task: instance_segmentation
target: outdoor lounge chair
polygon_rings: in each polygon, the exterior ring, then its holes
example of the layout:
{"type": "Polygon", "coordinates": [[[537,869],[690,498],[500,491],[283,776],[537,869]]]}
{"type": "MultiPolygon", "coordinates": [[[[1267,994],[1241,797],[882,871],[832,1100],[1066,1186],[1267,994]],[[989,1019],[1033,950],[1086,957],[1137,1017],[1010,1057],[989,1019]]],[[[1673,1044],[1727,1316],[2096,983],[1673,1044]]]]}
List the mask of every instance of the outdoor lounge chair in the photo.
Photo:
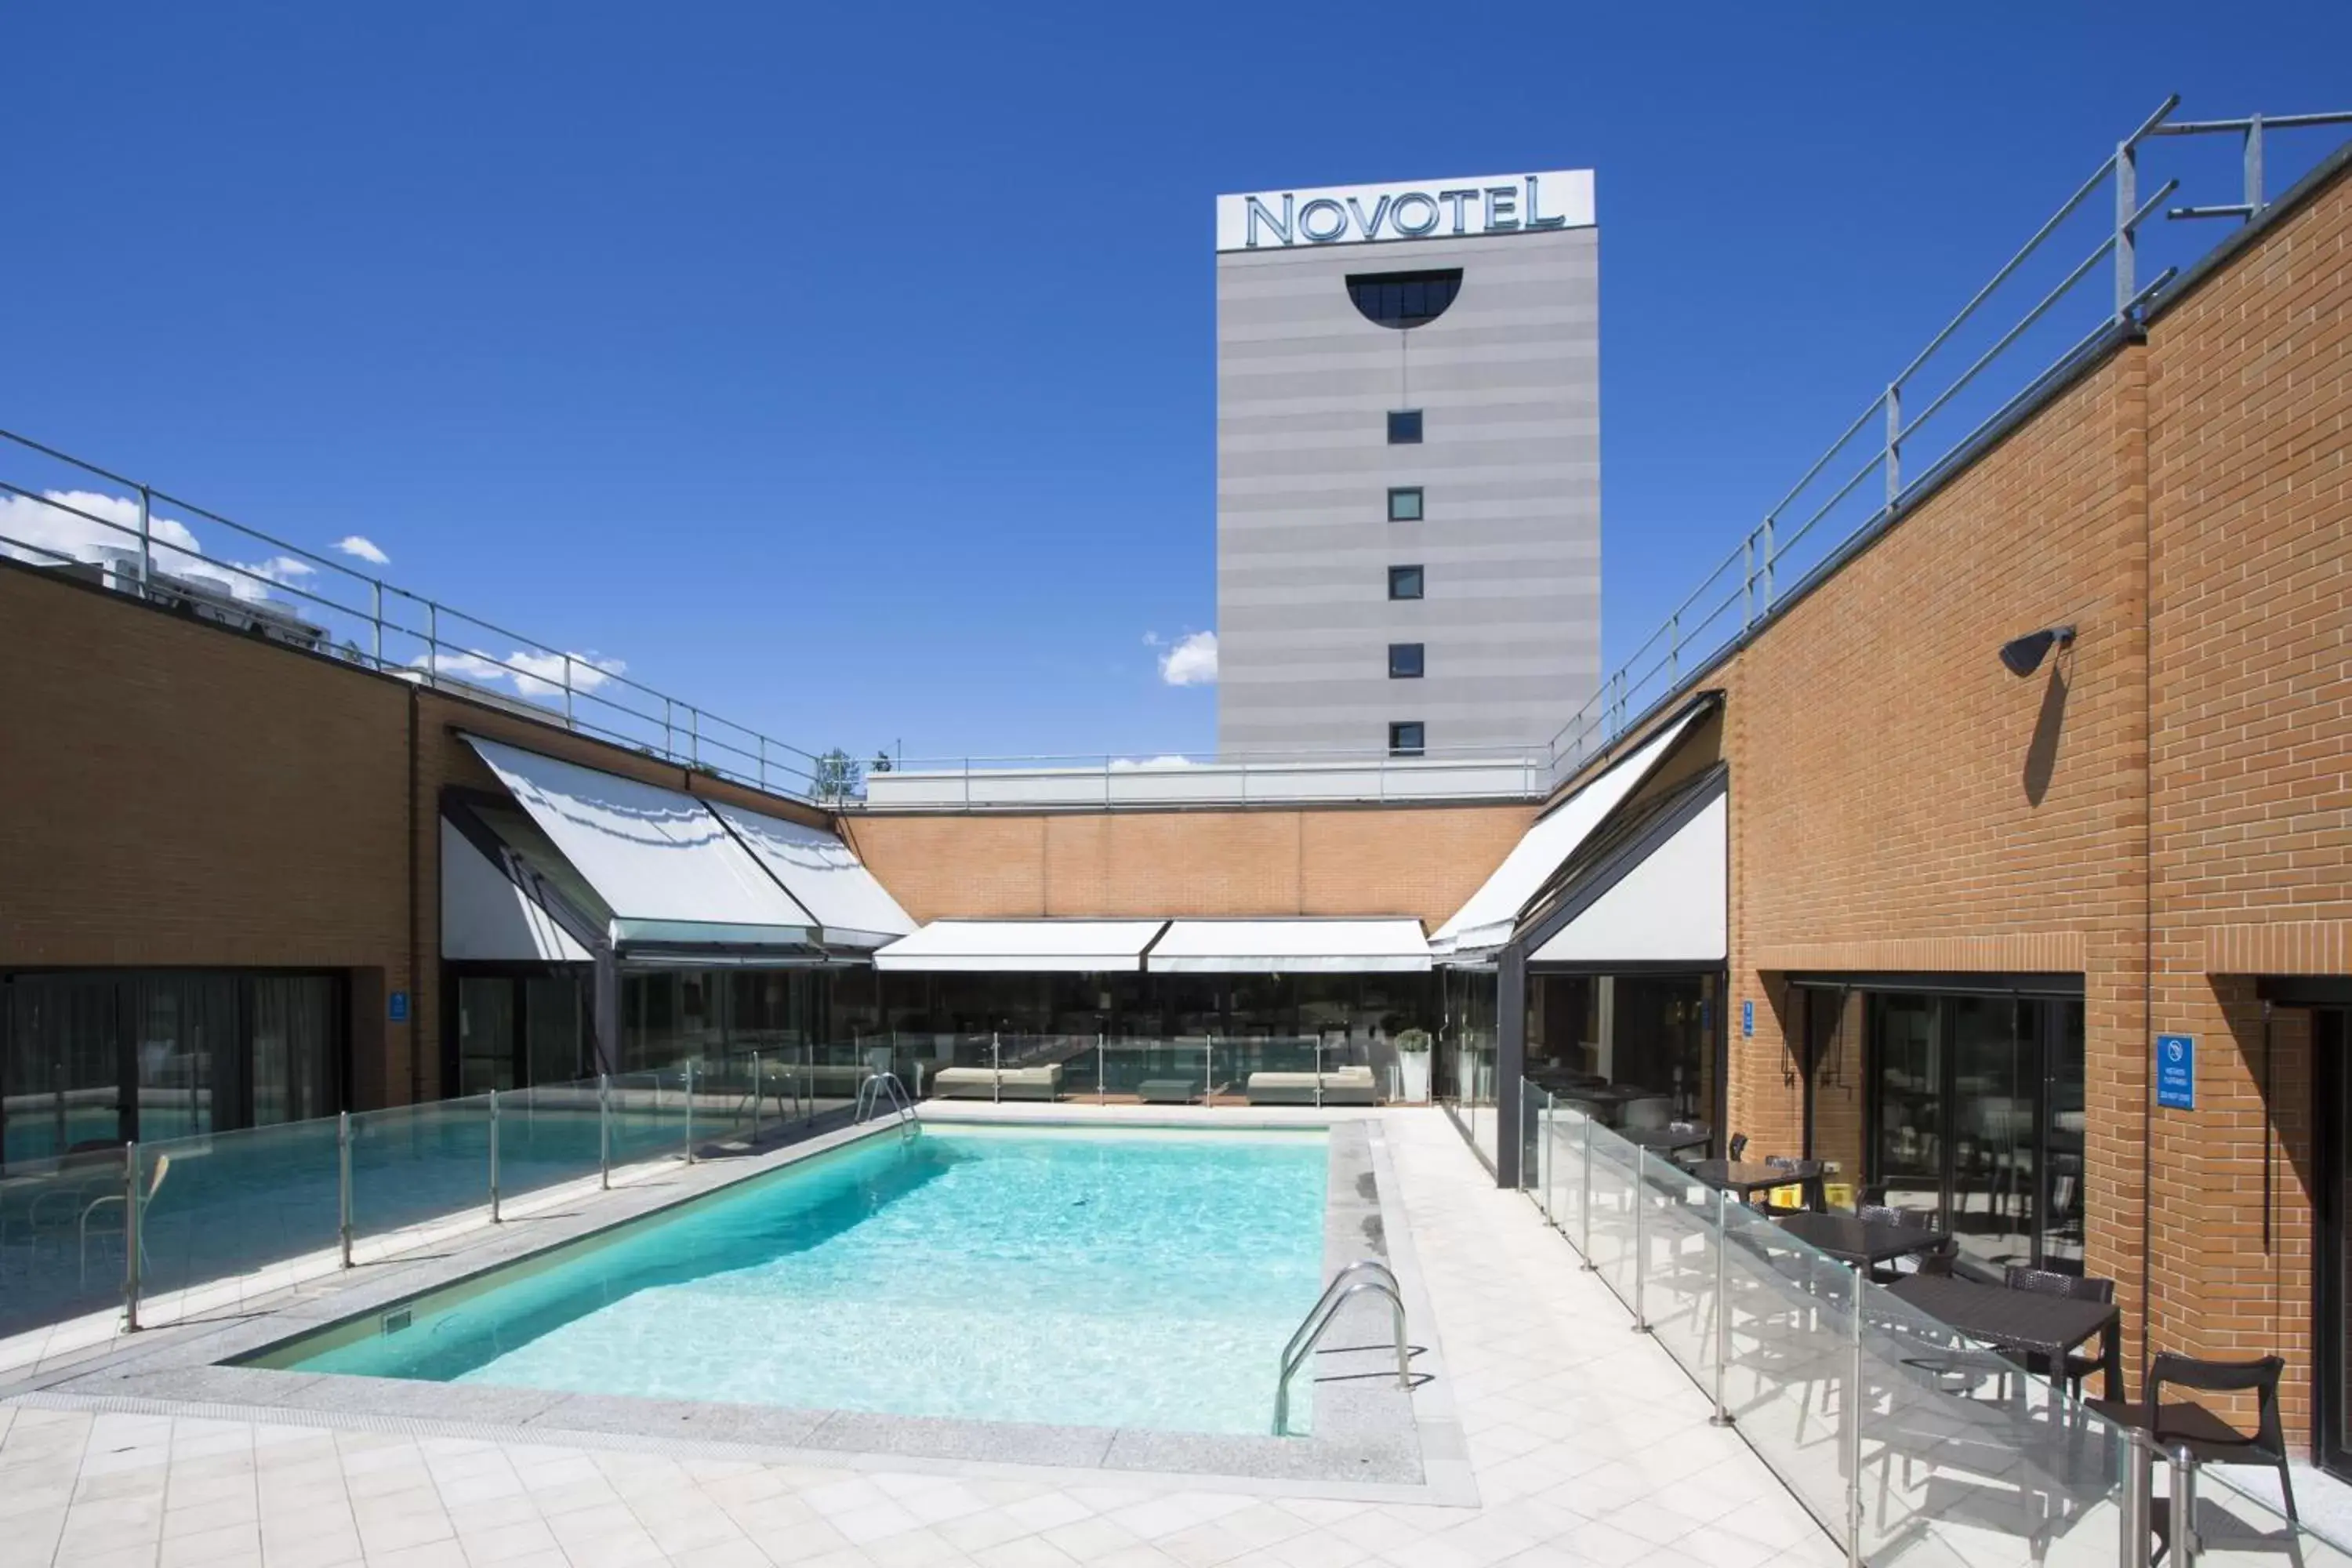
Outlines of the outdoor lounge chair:
{"type": "Polygon", "coordinates": [[[1372,1105],[1377,1103],[1376,1082],[1370,1067],[1359,1065],[1332,1069],[1319,1074],[1310,1071],[1255,1071],[1247,1076],[1246,1096],[1252,1105],[1318,1103],[1318,1085],[1319,1078],[1321,1105],[1372,1105]]]}
{"type": "Polygon", "coordinates": [[[930,1078],[931,1091],[939,1098],[958,1099],[1054,1100],[1060,1096],[1063,1071],[1058,1062],[1040,1066],[1009,1067],[1003,1068],[952,1067],[941,1069],[930,1078]]]}

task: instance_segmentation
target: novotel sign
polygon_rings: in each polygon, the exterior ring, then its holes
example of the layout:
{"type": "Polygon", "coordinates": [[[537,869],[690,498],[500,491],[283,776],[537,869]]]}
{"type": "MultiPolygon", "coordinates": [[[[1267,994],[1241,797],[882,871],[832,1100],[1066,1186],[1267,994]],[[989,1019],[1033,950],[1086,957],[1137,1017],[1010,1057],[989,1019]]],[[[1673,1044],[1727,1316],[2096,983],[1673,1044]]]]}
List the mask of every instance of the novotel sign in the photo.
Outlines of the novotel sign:
{"type": "Polygon", "coordinates": [[[1580,170],[1492,176],[1405,184],[1377,184],[1219,196],[1217,203],[1217,249],[1222,252],[1549,231],[1594,224],[1593,173],[1580,170]]]}

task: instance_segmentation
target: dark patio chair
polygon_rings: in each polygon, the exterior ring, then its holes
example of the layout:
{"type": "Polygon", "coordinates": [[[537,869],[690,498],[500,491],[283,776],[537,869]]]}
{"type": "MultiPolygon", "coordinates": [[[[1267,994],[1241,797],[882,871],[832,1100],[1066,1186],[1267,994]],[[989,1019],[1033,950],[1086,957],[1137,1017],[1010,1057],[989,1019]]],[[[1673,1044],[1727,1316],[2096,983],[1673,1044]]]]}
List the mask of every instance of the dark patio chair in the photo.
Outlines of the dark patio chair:
{"type": "Polygon", "coordinates": [[[2285,1363],[2276,1354],[2246,1361],[2205,1360],[2169,1352],[2158,1353],[2141,1402],[2090,1400],[2087,1405],[2116,1423],[2145,1432],[2167,1453],[2185,1447],[2195,1459],[2204,1463],[2272,1465],[2278,1472],[2288,1521],[2298,1519],[2280,1417],[2279,1384],[2285,1363]],[[2257,1399],[2256,1427],[2249,1435],[2201,1405],[2189,1401],[2166,1402],[2162,1394],[2167,1386],[2214,1393],[2255,1393],[2257,1399]]]}
{"type": "Polygon", "coordinates": [[[1749,1141],[1745,1133],[1734,1133],[1729,1140],[1727,1149],[1727,1158],[1729,1162],[1738,1163],[1742,1159],[1749,1141]]]}
{"type": "MultiPolygon", "coordinates": [[[[1856,1209],[1856,1217],[1865,1224],[1877,1223],[1906,1229],[1930,1231],[1936,1228],[1937,1216],[1933,1211],[1908,1209],[1879,1204],[1865,1203],[1856,1209]]],[[[1892,1283],[1904,1276],[1893,1261],[1872,1267],[1871,1279],[1880,1284],[1892,1283]]],[[[1926,1258],[1942,1256],[1941,1273],[1949,1274],[1952,1270],[1953,1244],[1948,1239],[1935,1253],[1920,1255],[1920,1271],[1925,1271],[1926,1258]]]]}
{"type": "MultiPolygon", "coordinates": [[[[2116,1288],[2115,1280],[2012,1265],[2004,1269],[2003,1282],[2006,1288],[2067,1299],[2113,1304],[2116,1288]]],[[[2085,1376],[2103,1368],[2103,1360],[2070,1352],[2065,1358],[2063,1373],[2068,1392],[2079,1399],[2085,1376]]],[[[2048,1357],[2028,1352],[2022,1359],[2027,1372],[2046,1377],[2052,1373],[2048,1357]]]]}

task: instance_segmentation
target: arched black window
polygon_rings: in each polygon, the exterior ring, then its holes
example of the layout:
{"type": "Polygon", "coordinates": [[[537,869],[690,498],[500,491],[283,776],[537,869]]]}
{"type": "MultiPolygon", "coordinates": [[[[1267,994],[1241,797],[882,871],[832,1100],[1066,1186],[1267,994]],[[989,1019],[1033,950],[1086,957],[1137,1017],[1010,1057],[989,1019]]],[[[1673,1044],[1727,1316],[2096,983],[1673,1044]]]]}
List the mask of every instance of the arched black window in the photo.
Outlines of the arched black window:
{"type": "Polygon", "coordinates": [[[1349,275],[1346,282],[1353,303],[1368,320],[1383,326],[1402,330],[1420,326],[1442,315],[1458,294],[1463,274],[1460,268],[1437,269],[1349,275]]]}

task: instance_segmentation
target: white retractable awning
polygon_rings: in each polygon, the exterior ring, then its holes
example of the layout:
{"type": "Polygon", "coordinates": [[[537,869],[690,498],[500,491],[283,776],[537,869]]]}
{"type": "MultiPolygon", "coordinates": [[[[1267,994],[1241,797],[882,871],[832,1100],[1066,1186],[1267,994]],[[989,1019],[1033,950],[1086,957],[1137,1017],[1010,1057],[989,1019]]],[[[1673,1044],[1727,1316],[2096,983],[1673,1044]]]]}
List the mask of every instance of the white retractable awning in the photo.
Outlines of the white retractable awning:
{"type": "Polygon", "coordinates": [[[446,817],[441,822],[440,851],[441,952],[446,960],[495,962],[591,962],[593,956],[446,817]]]}
{"type": "Polygon", "coordinates": [[[1485,959],[1507,943],[1526,906],[1579,847],[1651,773],[1706,709],[1696,705],[1659,729],[1642,744],[1531,826],[1491,876],[1428,941],[1439,963],[1485,959]]]}
{"type": "Polygon", "coordinates": [[[617,948],[643,944],[774,947],[814,945],[817,923],[698,798],[470,735],[465,737],[534,822],[611,910],[611,938],[617,948]]]}
{"type": "Polygon", "coordinates": [[[945,920],[933,921],[875,952],[876,968],[887,971],[1088,973],[1137,972],[1143,968],[1142,954],[1167,925],[1165,921],[1071,920],[945,920]]]}
{"type": "Polygon", "coordinates": [[[724,821],[767,869],[817,921],[827,947],[874,948],[912,932],[917,925],[840,837],[824,829],[715,801],[704,803],[724,821]]]}
{"type": "Polygon", "coordinates": [[[1531,963],[1715,965],[1727,957],[1727,799],[1719,792],[1668,837],[1596,895],[1562,927],[1528,955],[1531,963]]]}
{"type": "Polygon", "coordinates": [[[1145,968],[1153,973],[1292,973],[1426,972],[1433,963],[1419,920],[1402,918],[1273,918],[1251,920],[1175,920],[1147,957],[1145,968]]]}

